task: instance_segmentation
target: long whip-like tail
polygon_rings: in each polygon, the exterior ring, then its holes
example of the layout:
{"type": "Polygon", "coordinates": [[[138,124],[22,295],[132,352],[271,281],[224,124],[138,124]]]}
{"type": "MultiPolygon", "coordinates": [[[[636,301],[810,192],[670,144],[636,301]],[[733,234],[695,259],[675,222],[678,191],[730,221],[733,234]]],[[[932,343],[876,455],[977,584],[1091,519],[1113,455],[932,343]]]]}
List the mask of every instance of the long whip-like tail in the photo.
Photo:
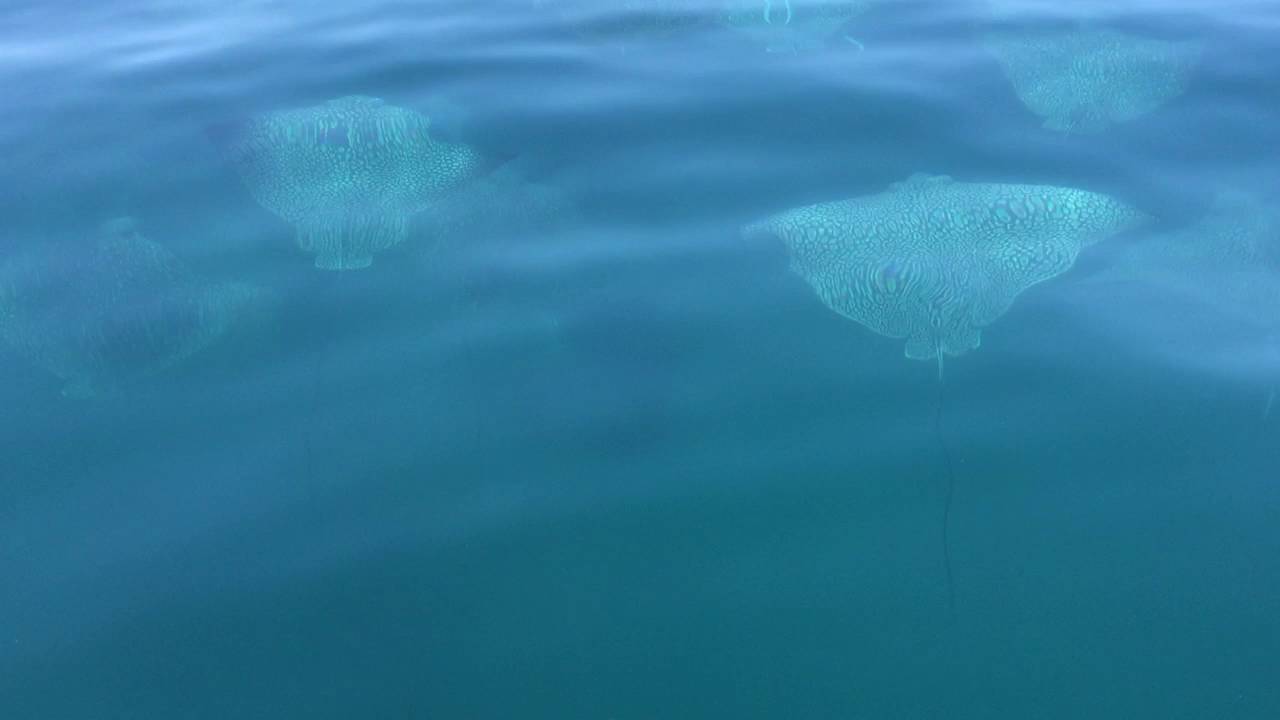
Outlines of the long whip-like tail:
{"type": "MultiPolygon", "coordinates": [[[[319,508],[321,493],[324,484],[317,474],[323,474],[324,466],[315,456],[322,449],[328,447],[325,436],[329,429],[326,423],[328,418],[324,388],[332,386],[332,379],[328,376],[331,371],[332,357],[337,351],[334,327],[342,327],[343,323],[339,322],[326,328],[326,335],[321,338],[312,337],[310,365],[311,384],[302,434],[308,500],[314,508],[319,508]]],[[[322,293],[328,299],[314,304],[331,313],[334,308],[333,293],[347,284],[343,277],[347,271],[325,271],[313,270],[311,288],[312,293],[322,293]]]]}
{"type": "MultiPolygon", "coordinates": [[[[1270,419],[1277,395],[1277,390],[1280,382],[1273,378],[1269,384],[1267,396],[1264,405],[1261,418],[1262,423],[1267,423],[1270,419]]],[[[1280,352],[1280,338],[1274,334],[1268,339],[1273,360],[1278,350],[1280,352]]]]}
{"type": "Polygon", "coordinates": [[[953,620],[955,616],[955,595],[950,546],[950,519],[954,488],[955,474],[953,460],[942,429],[942,415],[944,395],[943,370],[943,351],[940,344],[937,349],[938,373],[933,418],[933,429],[943,462],[945,471],[943,507],[941,534],[948,603],[948,614],[953,620]]]}

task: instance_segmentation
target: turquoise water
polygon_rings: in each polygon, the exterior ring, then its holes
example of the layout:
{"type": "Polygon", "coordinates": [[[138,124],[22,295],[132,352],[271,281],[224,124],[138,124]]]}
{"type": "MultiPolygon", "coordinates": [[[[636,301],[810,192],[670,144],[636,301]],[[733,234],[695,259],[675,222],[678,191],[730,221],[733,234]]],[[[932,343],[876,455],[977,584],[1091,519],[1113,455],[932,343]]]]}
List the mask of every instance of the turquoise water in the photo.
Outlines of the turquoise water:
{"type": "MultiPolygon", "coordinates": [[[[86,258],[103,222],[122,216],[201,278],[255,287],[255,302],[221,338],[178,363],[81,397],[15,342],[0,348],[0,718],[149,718],[1280,718],[1280,407],[1276,408],[1279,262],[1252,262],[1249,283],[1206,262],[1160,263],[1211,234],[1205,218],[1243,226],[1275,261],[1279,257],[1280,6],[1264,2],[1039,3],[881,0],[837,27],[802,28],[800,0],[771,2],[765,26],[720,23],[718,2],[648,13],[647,6],[493,0],[459,3],[153,2],[10,4],[0,31],[0,242],[4,261],[37,251],[86,258]],[[983,331],[981,348],[936,364],[904,358],[903,344],[831,311],[789,266],[787,247],[739,229],[787,208],[878,193],[918,172],[967,182],[1047,184],[1104,193],[1152,217],[1147,225],[1084,249],[1070,270],[1029,289],[983,331]],[[219,145],[220,127],[356,94],[429,115],[435,137],[472,146],[487,159],[478,181],[508,178],[515,190],[433,205],[414,216],[406,238],[359,271],[319,271],[286,221],[257,202],[219,145]],[[1182,89],[1150,110],[1097,129],[1078,108],[1055,130],[1020,98],[989,40],[994,32],[1026,38],[1088,27],[1194,48],[1182,89]],[[440,223],[444,207],[473,207],[459,223],[440,223]]],[[[46,301],[65,308],[118,275],[82,262],[52,281],[46,301]]],[[[1150,87],[1115,75],[1103,99],[1150,87]]],[[[121,362],[144,358],[122,333],[121,362]]]]}

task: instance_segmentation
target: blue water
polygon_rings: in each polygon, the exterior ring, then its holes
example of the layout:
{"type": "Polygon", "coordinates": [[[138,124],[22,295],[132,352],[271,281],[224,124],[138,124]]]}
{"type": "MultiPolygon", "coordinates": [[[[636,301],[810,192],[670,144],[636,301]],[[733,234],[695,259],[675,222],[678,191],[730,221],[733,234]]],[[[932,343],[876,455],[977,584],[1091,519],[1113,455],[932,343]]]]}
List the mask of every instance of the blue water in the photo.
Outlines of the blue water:
{"type": "Polygon", "coordinates": [[[312,3],[280,0],[7,3],[0,29],[0,250],[5,257],[53,243],[72,248],[104,220],[124,215],[204,277],[251,282],[265,292],[259,311],[206,351],[118,392],[64,399],[59,378],[9,347],[0,354],[0,719],[123,718],[1280,718],[1280,411],[1265,408],[1280,371],[1267,337],[1199,318],[1197,305],[1091,291],[1076,282],[1107,268],[1106,248],[1084,253],[1072,271],[1028,291],[984,333],[981,349],[947,362],[936,429],[937,367],[903,358],[902,346],[828,310],[788,268],[785,248],[743,240],[741,225],[782,209],[876,192],[919,171],[968,181],[1042,183],[1106,192],[1156,217],[1152,234],[1193,227],[1225,184],[1280,198],[1280,5],[1267,2],[882,2],[845,28],[856,40],[770,53],[754,38],[715,24],[668,32],[618,24],[610,7],[560,13],[528,1],[312,3]],[[205,132],[221,122],[358,93],[432,115],[442,133],[502,159],[573,208],[544,223],[497,220],[487,229],[426,238],[421,224],[365,271],[323,273],[294,244],[290,227],[255,202],[205,132]],[[1097,134],[1051,132],[1021,103],[981,38],[991,28],[1030,31],[1080,22],[1204,46],[1186,92],[1150,113],[1097,134]],[[951,461],[948,538],[955,604],[949,607],[942,529],[951,461]]]}

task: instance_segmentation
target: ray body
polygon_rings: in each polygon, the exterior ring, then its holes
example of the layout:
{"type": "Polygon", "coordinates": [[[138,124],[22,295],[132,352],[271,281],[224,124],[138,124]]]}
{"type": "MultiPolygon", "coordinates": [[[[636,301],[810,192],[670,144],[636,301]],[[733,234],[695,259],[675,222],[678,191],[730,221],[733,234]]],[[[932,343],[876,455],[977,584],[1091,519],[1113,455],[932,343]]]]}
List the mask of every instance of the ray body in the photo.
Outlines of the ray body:
{"type": "Polygon", "coordinates": [[[826,306],[884,336],[905,339],[906,357],[941,362],[946,355],[958,356],[979,347],[982,329],[1004,314],[1021,291],[1070,269],[1082,248],[1145,221],[1140,212],[1108,196],[1076,189],[1047,186],[956,182],[945,176],[915,175],[879,194],[803,207],[778,214],[746,227],[747,235],[778,238],[790,249],[792,271],[803,277],[826,306]]]}
{"type": "Polygon", "coordinates": [[[1000,63],[1017,96],[1030,111],[1042,118],[1046,129],[1076,133],[1096,133],[1147,114],[1185,92],[1191,72],[1201,53],[1198,42],[1173,42],[1141,37],[1106,29],[1071,29],[1046,32],[1010,33],[988,36],[987,45],[1000,63]]]}
{"type": "Polygon", "coordinates": [[[315,267],[328,270],[348,270],[369,267],[374,255],[401,242],[406,237],[410,218],[479,172],[483,165],[478,154],[469,146],[439,140],[432,135],[429,118],[371,97],[347,96],[317,106],[265,114],[221,133],[217,139],[256,201],[295,227],[298,247],[315,256],[315,267]]]}
{"type": "Polygon", "coordinates": [[[727,0],[721,14],[722,22],[728,26],[753,36],[770,52],[798,52],[822,47],[832,39],[857,45],[855,41],[842,34],[841,30],[854,18],[866,12],[876,0],[727,0]]]}
{"type": "Polygon", "coordinates": [[[105,224],[90,247],[55,248],[14,258],[0,265],[0,339],[24,356],[66,382],[64,396],[88,396],[164,370],[201,351],[223,336],[256,300],[257,292],[246,285],[206,283],[193,276],[175,256],[137,232],[130,221],[120,220],[105,224]]]}

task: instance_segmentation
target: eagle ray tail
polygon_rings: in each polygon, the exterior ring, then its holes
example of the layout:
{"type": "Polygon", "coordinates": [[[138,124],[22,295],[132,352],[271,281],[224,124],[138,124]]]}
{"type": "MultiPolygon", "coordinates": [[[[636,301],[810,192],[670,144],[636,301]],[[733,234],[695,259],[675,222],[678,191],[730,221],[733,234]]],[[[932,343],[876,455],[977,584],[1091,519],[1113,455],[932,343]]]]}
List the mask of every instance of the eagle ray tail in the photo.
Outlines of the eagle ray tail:
{"type": "Polygon", "coordinates": [[[943,370],[944,354],[940,342],[937,347],[938,371],[933,417],[933,430],[943,461],[946,475],[945,480],[942,515],[941,538],[946,582],[949,618],[954,622],[955,616],[955,595],[950,546],[950,519],[955,477],[953,460],[942,429],[942,415],[944,395],[943,370]]]}

